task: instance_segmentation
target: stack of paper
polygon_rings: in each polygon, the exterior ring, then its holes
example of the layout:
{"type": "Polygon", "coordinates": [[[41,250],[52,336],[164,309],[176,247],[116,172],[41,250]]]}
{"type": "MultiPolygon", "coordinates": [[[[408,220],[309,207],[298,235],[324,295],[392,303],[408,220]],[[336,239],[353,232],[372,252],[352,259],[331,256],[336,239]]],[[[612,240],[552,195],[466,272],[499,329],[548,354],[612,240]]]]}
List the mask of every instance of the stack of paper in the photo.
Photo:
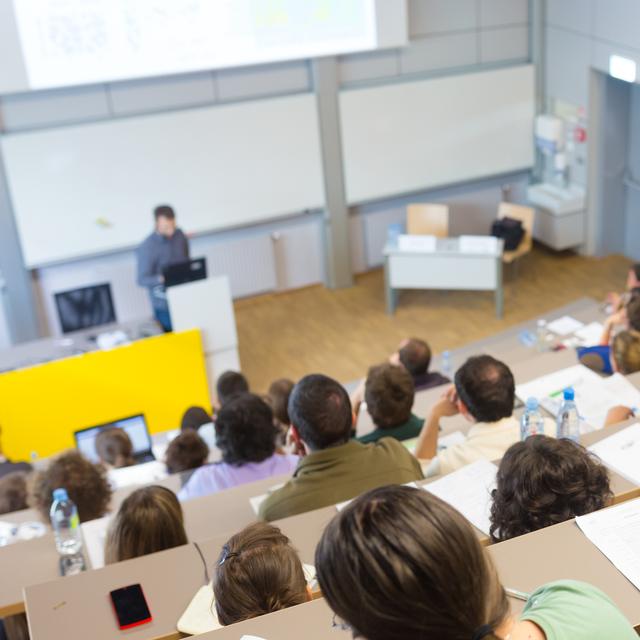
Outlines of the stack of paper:
{"type": "Polygon", "coordinates": [[[425,490],[437,496],[455,508],[477,528],[485,534],[489,536],[490,522],[490,512],[492,501],[491,492],[496,487],[497,465],[485,460],[480,460],[431,483],[422,486],[425,490]]]}
{"type": "Polygon", "coordinates": [[[498,250],[498,239],[493,236],[463,235],[459,237],[458,244],[458,249],[460,253],[465,253],[484,254],[495,255],[498,250]]]}
{"type": "Polygon", "coordinates": [[[104,550],[109,526],[112,515],[107,516],[82,523],[80,525],[85,547],[90,564],[93,569],[98,569],[105,566],[104,555],[104,550]]]}
{"type": "Polygon", "coordinates": [[[636,485],[640,485],[640,424],[636,423],[608,437],[589,447],[590,451],[597,455],[607,467],[613,469],[636,485]]]}
{"type": "Polygon", "coordinates": [[[584,327],[583,323],[569,316],[564,316],[549,323],[547,325],[548,330],[561,336],[565,336],[576,332],[584,327]]]}
{"type": "Polygon", "coordinates": [[[617,506],[598,511],[588,515],[576,518],[576,523],[587,537],[616,567],[630,582],[640,589],[640,500],[634,500],[617,506]]]}
{"type": "Polygon", "coordinates": [[[400,235],[398,238],[398,248],[400,251],[413,252],[436,252],[437,240],[435,236],[429,235],[400,235]]]}
{"type": "Polygon", "coordinates": [[[604,326],[598,322],[593,322],[575,331],[575,337],[579,339],[580,343],[584,346],[591,346],[598,345],[604,330],[604,326]]]}

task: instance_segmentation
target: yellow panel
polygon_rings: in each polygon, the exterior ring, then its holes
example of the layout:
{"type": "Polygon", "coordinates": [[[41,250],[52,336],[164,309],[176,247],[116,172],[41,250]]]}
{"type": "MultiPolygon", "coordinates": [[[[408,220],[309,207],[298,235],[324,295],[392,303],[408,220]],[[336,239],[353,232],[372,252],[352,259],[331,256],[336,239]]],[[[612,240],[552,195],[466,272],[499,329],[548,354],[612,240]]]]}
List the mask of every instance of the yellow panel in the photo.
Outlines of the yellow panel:
{"type": "Polygon", "coordinates": [[[79,429],[144,412],[151,433],[176,428],[184,411],[191,405],[209,406],[210,401],[200,331],[192,330],[148,338],[108,351],[97,351],[0,375],[0,424],[4,454],[13,459],[28,459],[33,451],[41,458],[74,446],[73,432],[79,429]]]}

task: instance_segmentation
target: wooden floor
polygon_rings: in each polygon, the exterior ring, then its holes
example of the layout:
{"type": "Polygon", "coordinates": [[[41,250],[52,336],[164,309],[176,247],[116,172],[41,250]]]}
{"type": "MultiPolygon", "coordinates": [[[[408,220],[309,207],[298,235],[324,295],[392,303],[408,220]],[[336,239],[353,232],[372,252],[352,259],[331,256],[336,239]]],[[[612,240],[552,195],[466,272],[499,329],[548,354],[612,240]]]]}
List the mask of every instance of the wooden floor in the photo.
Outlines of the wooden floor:
{"type": "Polygon", "coordinates": [[[435,352],[458,347],[468,342],[485,337],[583,296],[601,299],[607,291],[623,288],[629,263],[624,257],[586,258],[570,253],[555,253],[536,246],[534,253],[521,263],[517,277],[508,267],[505,272],[505,314],[502,320],[495,319],[494,294],[477,292],[414,291],[401,293],[399,307],[393,318],[385,314],[383,271],[376,270],[357,277],[355,287],[331,291],[320,285],[291,292],[265,295],[237,301],[235,307],[239,336],[241,364],[253,390],[262,393],[275,378],[286,377],[296,380],[308,373],[321,372],[345,382],[364,376],[368,367],[385,359],[402,339],[409,336],[422,337],[429,342],[435,352]]]}

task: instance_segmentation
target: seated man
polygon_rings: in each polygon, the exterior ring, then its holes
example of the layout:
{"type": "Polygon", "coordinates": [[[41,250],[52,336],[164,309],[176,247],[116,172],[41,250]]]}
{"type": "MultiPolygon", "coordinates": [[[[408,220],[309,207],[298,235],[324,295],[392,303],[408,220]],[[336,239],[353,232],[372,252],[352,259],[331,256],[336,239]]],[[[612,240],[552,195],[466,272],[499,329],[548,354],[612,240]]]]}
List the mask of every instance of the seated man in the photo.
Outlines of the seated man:
{"type": "Polygon", "coordinates": [[[350,440],[353,416],[348,395],[339,383],[323,375],[308,375],[296,384],[291,395],[288,408],[291,421],[291,434],[302,458],[291,479],[280,489],[272,493],[261,505],[259,517],[271,521],[335,504],[352,498],[372,488],[387,484],[411,482],[422,478],[420,464],[397,440],[385,438],[376,443],[366,444],[350,440]]]}
{"type": "Polygon", "coordinates": [[[519,421],[512,415],[515,401],[515,384],[513,375],[505,364],[488,355],[470,357],[456,373],[454,386],[449,389],[432,409],[418,440],[415,452],[417,458],[431,461],[427,468],[426,476],[449,473],[481,459],[494,460],[501,458],[509,447],[520,439],[519,421]],[[474,425],[469,431],[465,442],[451,446],[436,455],[440,419],[461,414],[474,425]]]}
{"type": "Polygon", "coordinates": [[[442,385],[450,382],[449,379],[437,372],[429,373],[428,369],[431,361],[431,350],[428,344],[423,340],[416,338],[410,338],[400,343],[398,350],[390,358],[391,364],[402,365],[412,376],[414,383],[415,391],[419,391],[442,385]]]}
{"type": "Polygon", "coordinates": [[[368,413],[377,428],[372,432],[357,439],[362,443],[375,442],[383,437],[391,437],[401,441],[418,437],[425,421],[413,415],[412,410],[414,399],[414,386],[412,377],[404,367],[400,367],[386,363],[370,368],[365,385],[365,392],[364,396],[368,413]]]}
{"type": "Polygon", "coordinates": [[[216,384],[216,390],[218,401],[217,409],[223,407],[229,400],[238,395],[249,392],[249,385],[247,380],[243,374],[235,371],[226,371],[218,377],[216,384]]]}

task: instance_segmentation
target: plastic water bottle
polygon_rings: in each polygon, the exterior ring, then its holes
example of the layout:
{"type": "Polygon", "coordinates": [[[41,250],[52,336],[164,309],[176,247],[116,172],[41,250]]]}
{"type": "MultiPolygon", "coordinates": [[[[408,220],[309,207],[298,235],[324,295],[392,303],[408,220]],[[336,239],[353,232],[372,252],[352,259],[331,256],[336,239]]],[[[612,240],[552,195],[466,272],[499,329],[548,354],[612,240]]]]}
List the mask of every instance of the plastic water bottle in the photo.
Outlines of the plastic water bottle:
{"type": "Polygon", "coordinates": [[[81,552],[83,546],[77,509],[74,503],[70,500],[66,489],[58,488],[53,491],[53,500],[50,511],[50,517],[55,539],[56,548],[60,556],[60,568],[63,575],[78,573],[84,569],[84,560],[81,552]]]}
{"type": "Polygon", "coordinates": [[[577,407],[575,403],[575,393],[573,388],[566,388],[563,392],[563,402],[560,408],[557,418],[557,437],[570,439],[578,442],[580,435],[580,418],[577,407]]]}
{"type": "Polygon", "coordinates": [[[537,320],[536,337],[536,351],[542,352],[546,350],[547,346],[547,325],[546,320],[542,319],[537,320]]]}
{"type": "Polygon", "coordinates": [[[530,436],[539,435],[544,435],[544,420],[539,408],[539,403],[537,399],[533,397],[527,399],[525,407],[525,411],[521,418],[520,425],[521,440],[523,441],[530,436]]]}
{"type": "Polygon", "coordinates": [[[447,350],[442,353],[441,358],[441,374],[453,381],[453,363],[452,359],[451,352],[447,350]]]}

